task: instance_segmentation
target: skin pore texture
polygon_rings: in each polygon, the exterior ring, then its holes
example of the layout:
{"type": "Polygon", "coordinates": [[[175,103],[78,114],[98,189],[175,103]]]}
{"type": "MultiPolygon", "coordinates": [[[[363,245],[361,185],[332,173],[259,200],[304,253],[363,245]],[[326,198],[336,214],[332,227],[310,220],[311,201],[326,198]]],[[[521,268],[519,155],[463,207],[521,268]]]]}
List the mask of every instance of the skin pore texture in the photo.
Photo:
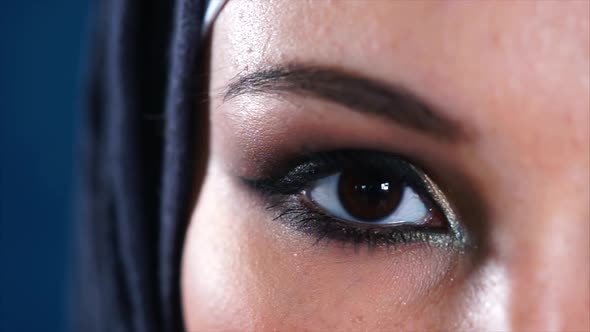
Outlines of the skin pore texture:
{"type": "Polygon", "coordinates": [[[207,150],[201,170],[182,258],[182,296],[184,320],[187,331],[473,331],[590,331],[590,25],[590,2],[536,2],[260,1],[231,0],[221,12],[212,30],[209,78],[209,103],[207,150]],[[426,242],[411,242],[375,247],[320,240],[276,220],[277,212],[269,208],[266,197],[243,183],[242,179],[259,179],[275,171],[280,163],[306,153],[343,149],[360,149],[380,151],[402,156],[418,164],[441,188],[457,212],[460,225],[470,237],[469,245],[437,245],[426,242]],[[275,68],[323,68],[376,82],[411,95],[429,105],[438,116],[451,122],[464,134],[452,139],[373,114],[351,110],[350,105],[300,91],[252,91],[251,87],[228,99],[228,87],[250,74],[275,68]]]}

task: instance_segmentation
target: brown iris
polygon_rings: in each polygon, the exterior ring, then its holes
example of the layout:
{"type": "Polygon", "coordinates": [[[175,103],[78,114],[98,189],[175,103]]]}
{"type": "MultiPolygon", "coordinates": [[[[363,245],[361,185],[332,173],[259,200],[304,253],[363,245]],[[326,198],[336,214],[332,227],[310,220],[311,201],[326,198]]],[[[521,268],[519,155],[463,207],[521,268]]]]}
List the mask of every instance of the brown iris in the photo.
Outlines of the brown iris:
{"type": "Polygon", "coordinates": [[[351,170],[342,172],[339,180],[338,187],[339,198],[343,206],[348,213],[359,220],[370,222],[378,221],[394,212],[400,202],[404,185],[401,178],[395,174],[381,174],[377,172],[366,170],[351,170]]]}

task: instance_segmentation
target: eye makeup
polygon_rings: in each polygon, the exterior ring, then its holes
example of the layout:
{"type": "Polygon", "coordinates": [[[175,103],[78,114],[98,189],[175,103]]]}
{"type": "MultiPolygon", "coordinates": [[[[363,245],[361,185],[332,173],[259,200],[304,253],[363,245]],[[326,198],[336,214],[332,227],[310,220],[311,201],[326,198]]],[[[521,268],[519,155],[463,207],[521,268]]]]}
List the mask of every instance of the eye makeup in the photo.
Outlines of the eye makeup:
{"type": "Polygon", "coordinates": [[[467,243],[462,228],[447,198],[434,182],[420,169],[401,157],[390,153],[367,150],[336,150],[324,152],[307,153],[278,164],[264,176],[254,179],[242,179],[249,189],[260,195],[266,202],[268,211],[273,214],[274,220],[315,239],[316,243],[324,241],[356,246],[366,245],[370,248],[381,246],[395,246],[412,243],[422,243],[444,247],[461,248],[467,243]]]}

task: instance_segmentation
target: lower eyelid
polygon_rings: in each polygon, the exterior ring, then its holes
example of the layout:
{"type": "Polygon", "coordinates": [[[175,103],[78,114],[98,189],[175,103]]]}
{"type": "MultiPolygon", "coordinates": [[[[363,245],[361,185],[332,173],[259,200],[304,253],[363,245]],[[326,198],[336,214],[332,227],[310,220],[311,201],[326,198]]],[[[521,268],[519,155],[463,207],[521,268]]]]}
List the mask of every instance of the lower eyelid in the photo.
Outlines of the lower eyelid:
{"type": "Polygon", "coordinates": [[[344,222],[334,218],[317,209],[308,199],[299,195],[289,195],[287,196],[273,197],[268,203],[266,209],[270,214],[273,221],[310,239],[313,246],[323,243],[326,245],[335,244],[339,247],[356,246],[366,246],[370,249],[381,247],[395,247],[413,244],[421,244],[438,247],[460,249],[460,244],[448,228],[427,228],[409,225],[399,225],[392,227],[378,227],[366,224],[357,224],[353,225],[349,222],[344,222]]]}

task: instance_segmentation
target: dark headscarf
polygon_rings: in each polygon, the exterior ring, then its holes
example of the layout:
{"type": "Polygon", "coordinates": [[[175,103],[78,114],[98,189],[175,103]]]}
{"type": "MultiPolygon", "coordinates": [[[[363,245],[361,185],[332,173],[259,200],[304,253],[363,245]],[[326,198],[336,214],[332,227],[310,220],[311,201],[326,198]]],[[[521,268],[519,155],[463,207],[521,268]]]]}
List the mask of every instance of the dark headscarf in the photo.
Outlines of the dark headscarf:
{"type": "Polygon", "coordinates": [[[186,225],[188,221],[194,180],[194,158],[198,147],[195,143],[198,128],[199,94],[203,87],[201,57],[203,52],[202,25],[206,0],[99,0],[97,28],[91,56],[83,145],[84,167],[81,201],[80,248],[80,274],[74,318],[74,329],[82,332],[151,331],[182,331],[179,282],[181,252],[186,225]]]}

